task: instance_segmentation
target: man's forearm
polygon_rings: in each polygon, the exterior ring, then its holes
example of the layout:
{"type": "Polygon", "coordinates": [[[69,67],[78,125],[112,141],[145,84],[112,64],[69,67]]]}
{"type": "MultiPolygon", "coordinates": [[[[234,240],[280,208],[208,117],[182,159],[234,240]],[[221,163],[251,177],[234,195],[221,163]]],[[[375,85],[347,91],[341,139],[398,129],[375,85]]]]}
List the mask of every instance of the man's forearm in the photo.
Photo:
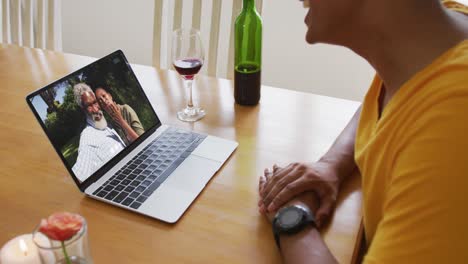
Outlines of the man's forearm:
{"type": "Polygon", "coordinates": [[[361,107],[360,106],[348,124],[337,138],[333,144],[324,156],[319,160],[322,162],[326,162],[333,165],[337,171],[341,181],[349,175],[356,167],[354,156],[354,148],[357,130],[358,125],[361,111],[361,107]]]}
{"type": "Polygon", "coordinates": [[[290,264],[313,263],[319,263],[323,264],[334,263],[338,263],[325,244],[318,230],[314,227],[311,226],[294,235],[283,235],[280,237],[281,251],[284,263],[290,264]]]}

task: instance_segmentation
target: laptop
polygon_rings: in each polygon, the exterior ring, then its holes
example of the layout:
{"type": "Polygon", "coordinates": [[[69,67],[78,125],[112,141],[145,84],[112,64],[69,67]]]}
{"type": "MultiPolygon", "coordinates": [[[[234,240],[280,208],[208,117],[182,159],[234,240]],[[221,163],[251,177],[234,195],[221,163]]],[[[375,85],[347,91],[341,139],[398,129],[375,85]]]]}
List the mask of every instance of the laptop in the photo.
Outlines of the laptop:
{"type": "Polygon", "coordinates": [[[237,142],[161,124],[160,120],[137,79],[122,51],[119,50],[30,94],[26,98],[27,102],[65,166],[80,190],[88,196],[101,201],[170,223],[176,223],[186,210],[238,146],[237,142]]]}

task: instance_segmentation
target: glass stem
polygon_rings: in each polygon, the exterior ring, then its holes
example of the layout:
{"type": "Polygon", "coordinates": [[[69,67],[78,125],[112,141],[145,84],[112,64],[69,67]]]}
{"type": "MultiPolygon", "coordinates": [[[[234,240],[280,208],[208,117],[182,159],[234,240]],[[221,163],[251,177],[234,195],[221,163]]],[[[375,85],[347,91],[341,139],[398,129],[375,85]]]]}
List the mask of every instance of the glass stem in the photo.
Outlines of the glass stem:
{"type": "Polygon", "coordinates": [[[65,259],[67,264],[71,264],[71,261],[67,253],[64,241],[61,241],[61,244],[65,259]]]}
{"type": "Polygon", "coordinates": [[[185,83],[188,90],[189,96],[189,98],[187,104],[187,108],[191,109],[193,108],[192,93],[192,88],[193,80],[185,80],[185,83]]]}

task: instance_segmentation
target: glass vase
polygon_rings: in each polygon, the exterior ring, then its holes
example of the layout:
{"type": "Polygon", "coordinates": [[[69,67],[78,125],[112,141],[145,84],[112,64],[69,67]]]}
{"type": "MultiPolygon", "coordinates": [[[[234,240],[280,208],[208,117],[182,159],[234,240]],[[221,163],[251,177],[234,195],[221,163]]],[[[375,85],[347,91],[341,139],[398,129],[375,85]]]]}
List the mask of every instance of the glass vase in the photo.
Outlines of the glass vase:
{"type": "Polygon", "coordinates": [[[81,229],[71,238],[65,241],[61,241],[50,239],[45,235],[39,231],[39,227],[36,228],[33,233],[33,240],[38,249],[42,264],[91,264],[93,263],[90,252],[87,234],[87,222],[83,219],[83,224],[81,229]]]}

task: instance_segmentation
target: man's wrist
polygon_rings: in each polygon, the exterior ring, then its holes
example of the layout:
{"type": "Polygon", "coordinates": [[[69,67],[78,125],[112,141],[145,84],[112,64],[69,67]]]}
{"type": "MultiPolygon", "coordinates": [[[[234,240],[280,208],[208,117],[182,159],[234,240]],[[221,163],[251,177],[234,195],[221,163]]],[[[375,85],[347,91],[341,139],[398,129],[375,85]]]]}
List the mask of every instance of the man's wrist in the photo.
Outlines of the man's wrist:
{"type": "Polygon", "coordinates": [[[315,225],[311,224],[308,224],[308,225],[298,232],[293,234],[279,234],[279,239],[281,247],[281,249],[286,249],[291,245],[295,243],[300,243],[306,239],[308,239],[312,237],[320,236],[320,234],[318,230],[315,225]]]}

